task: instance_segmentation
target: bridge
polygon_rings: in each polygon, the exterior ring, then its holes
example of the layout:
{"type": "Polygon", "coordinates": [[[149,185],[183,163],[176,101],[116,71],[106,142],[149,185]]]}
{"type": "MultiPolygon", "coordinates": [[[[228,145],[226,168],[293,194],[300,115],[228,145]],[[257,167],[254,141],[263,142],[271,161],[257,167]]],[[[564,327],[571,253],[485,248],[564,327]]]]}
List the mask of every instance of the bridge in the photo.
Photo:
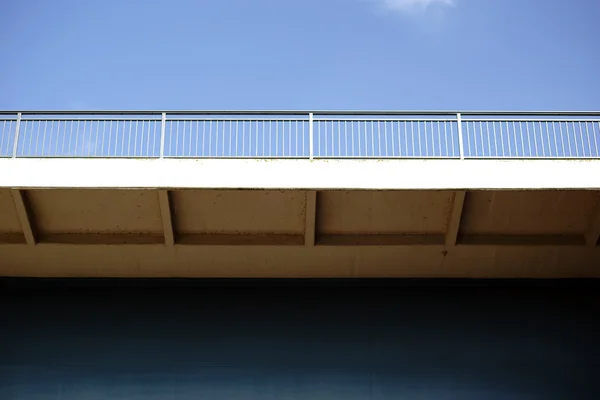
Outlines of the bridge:
{"type": "Polygon", "coordinates": [[[0,276],[123,277],[600,277],[600,112],[379,111],[216,111],[0,111],[0,276]]]}

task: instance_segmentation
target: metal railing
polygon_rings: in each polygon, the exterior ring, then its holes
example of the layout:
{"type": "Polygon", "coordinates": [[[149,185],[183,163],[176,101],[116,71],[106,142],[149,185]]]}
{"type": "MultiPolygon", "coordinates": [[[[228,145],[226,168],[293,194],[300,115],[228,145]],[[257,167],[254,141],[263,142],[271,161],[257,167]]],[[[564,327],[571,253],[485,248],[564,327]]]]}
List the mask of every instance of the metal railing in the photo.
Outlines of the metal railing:
{"type": "Polygon", "coordinates": [[[439,111],[218,111],[0,111],[0,157],[26,158],[33,157],[114,158],[302,158],[306,159],[337,158],[442,158],[449,159],[490,158],[515,159],[600,158],[600,112],[521,112],[479,111],[461,112],[439,111]]]}

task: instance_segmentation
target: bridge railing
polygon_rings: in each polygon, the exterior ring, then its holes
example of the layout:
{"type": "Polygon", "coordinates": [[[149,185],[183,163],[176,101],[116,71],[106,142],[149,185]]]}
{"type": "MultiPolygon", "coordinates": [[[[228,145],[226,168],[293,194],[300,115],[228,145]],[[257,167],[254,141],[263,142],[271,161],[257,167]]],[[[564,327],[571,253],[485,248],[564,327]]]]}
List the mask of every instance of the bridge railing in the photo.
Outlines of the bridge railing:
{"type": "Polygon", "coordinates": [[[133,158],[359,158],[374,159],[397,158],[432,158],[455,159],[484,158],[519,159],[600,158],[600,112],[488,112],[370,111],[181,111],[27,111],[21,112],[1,111],[0,116],[0,157],[133,158]]]}

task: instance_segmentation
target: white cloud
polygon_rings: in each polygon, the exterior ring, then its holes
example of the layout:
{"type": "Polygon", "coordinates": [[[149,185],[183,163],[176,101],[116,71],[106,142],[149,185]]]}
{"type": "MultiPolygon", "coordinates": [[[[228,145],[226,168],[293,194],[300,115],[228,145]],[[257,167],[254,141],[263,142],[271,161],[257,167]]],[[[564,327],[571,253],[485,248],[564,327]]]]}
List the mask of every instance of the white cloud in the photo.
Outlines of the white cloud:
{"type": "Polygon", "coordinates": [[[456,5],[454,0],[371,0],[382,8],[391,11],[404,13],[408,13],[420,11],[424,11],[431,8],[447,7],[456,5]]]}

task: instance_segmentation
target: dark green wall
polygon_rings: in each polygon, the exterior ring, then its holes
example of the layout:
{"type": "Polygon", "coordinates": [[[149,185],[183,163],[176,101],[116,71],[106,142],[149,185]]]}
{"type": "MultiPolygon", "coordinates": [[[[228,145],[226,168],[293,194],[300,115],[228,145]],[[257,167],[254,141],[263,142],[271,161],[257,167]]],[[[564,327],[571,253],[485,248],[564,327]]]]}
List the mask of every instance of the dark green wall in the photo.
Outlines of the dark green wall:
{"type": "Polygon", "coordinates": [[[520,282],[516,281],[179,281],[95,281],[1,280],[0,285],[0,399],[414,399],[600,399],[600,373],[599,284],[595,281],[520,282]]]}

